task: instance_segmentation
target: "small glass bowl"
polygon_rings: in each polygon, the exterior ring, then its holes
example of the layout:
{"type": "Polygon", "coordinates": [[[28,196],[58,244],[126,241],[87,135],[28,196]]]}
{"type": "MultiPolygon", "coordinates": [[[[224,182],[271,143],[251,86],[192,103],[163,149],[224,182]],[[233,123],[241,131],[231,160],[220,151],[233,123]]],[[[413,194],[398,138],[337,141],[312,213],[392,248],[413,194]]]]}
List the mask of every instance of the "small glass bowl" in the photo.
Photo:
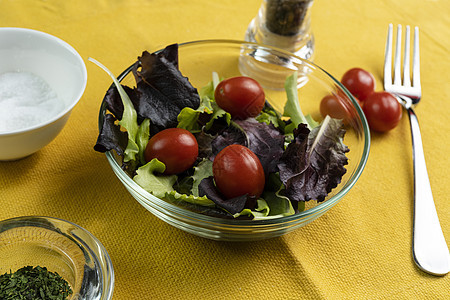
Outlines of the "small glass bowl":
{"type": "MultiPolygon", "coordinates": [[[[178,228],[199,236],[215,240],[238,241],[260,240],[279,236],[310,223],[322,215],[341,200],[354,185],[362,173],[369,155],[370,137],[368,125],[361,108],[348,91],[331,75],[313,63],[295,56],[291,53],[280,49],[248,42],[224,40],[206,40],[179,44],[179,69],[198,90],[211,80],[213,71],[223,78],[244,75],[253,77],[264,87],[267,100],[276,110],[282,112],[286,101],[286,94],[284,84],[286,77],[296,71],[298,72],[298,95],[302,111],[305,115],[310,114],[317,121],[323,120],[319,110],[320,101],[324,96],[332,94],[341,98],[351,116],[346,126],[345,144],[349,147],[347,171],[341,182],[328,196],[323,202],[318,203],[314,200],[307,202],[305,210],[294,215],[266,220],[253,220],[227,219],[205,215],[193,210],[183,203],[172,203],[154,196],[143,189],[125,172],[121,168],[122,159],[113,150],[106,153],[107,159],[116,175],[135,199],[148,210],[161,219],[178,228]]],[[[136,84],[129,66],[118,78],[123,84],[132,87],[136,84]]],[[[106,103],[102,102],[99,115],[99,125],[103,124],[103,119],[106,113],[106,103]]]]}
{"type": "Polygon", "coordinates": [[[114,283],[114,273],[111,259],[102,244],[90,233],[77,225],[67,221],[55,218],[38,216],[28,216],[4,220],[0,222],[0,274],[12,272],[26,266],[38,266],[45,267],[52,272],[56,272],[70,284],[73,292],[69,298],[71,300],[79,299],[88,300],[106,300],[112,298],[114,283]]]}

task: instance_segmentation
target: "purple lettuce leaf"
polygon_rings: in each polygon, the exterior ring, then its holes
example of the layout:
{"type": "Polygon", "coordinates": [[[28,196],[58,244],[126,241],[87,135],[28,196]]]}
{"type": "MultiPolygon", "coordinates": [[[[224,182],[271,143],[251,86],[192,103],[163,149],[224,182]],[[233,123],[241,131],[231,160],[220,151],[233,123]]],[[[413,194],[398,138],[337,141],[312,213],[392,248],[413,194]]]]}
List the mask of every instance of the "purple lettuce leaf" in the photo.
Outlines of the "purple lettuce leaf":
{"type": "Polygon", "coordinates": [[[284,135],[277,130],[273,124],[260,123],[253,119],[249,119],[245,120],[239,120],[235,122],[245,130],[249,143],[248,148],[257,155],[260,160],[266,175],[267,174],[278,171],[277,164],[284,151],[284,143],[285,139],[284,135]]]}
{"type": "Polygon", "coordinates": [[[230,199],[225,199],[220,193],[217,189],[214,183],[213,177],[207,177],[200,182],[199,187],[199,197],[205,196],[209,199],[213,201],[216,205],[224,209],[233,215],[242,211],[246,205],[247,201],[247,195],[243,195],[230,199]]]}
{"type": "MultiPolygon", "coordinates": [[[[137,113],[137,120],[139,125],[144,119],[150,119],[150,130],[153,135],[163,129],[177,126],[177,117],[180,111],[185,107],[197,108],[200,104],[200,99],[196,89],[190,83],[187,78],[182,76],[181,72],[178,69],[178,45],[174,44],[167,47],[156,55],[156,53],[150,54],[146,50],[134,65],[132,70],[136,80],[136,88],[132,88],[122,85],[125,91],[129,97],[137,113]]],[[[122,119],[124,108],[122,100],[116,87],[112,86],[107,92],[104,98],[107,110],[112,113],[104,122],[108,127],[100,130],[101,131],[94,149],[103,152],[113,149],[121,149],[121,145],[114,144],[118,137],[124,134],[117,134],[111,125],[113,122],[112,115],[118,120],[122,119]]],[[[123,156],[123,150],[117,152],[123,156]]]]}
{"type": "MultiPolygon", "coordinates": [[[[106,108],[117,118],[115,119],[121,120],[123,115],[124,107],[122,100],[117,89],[115,85],[112,85],[108,90],[106,93],[104,98],[104,102],[106,102],[106,108]]],[[[128,95],[133,104],[137,102],[138,101],[136,97],[137,97],[136,93],[134,93],[133,89],[127,86],[123,85],[122,86],[128,95]]]]}
{"type": "Polygon", "coordinates": [[[271,124],[262,123],[250,118],[245,120],[235,120],[234,122],[235,126],[231,126],[215,138],[212,143],[212,150],[214,155],[219,152],[227,146],[233,144],[239,144],[248,147],[259,159],[266,175],[278,171],[277,165],[284,151],[284,135],[271,124]]]}
{"type": "MultiPolygon", "coordinates": [[[[136,110],[139,124],[142,120],[147,118],[151,120],[151,128],[152,134],[164,129],[177,126],[177,119],[178,115],[184,107],[189,107],[195,109],[200,106],[200,98],[197,91],[188,80],[187,78],[182,75],[178,68],[178,45],[174,44],[167,47],[158,53],[151,53],[144,51],[132,68],[132,72],[136,81],[136,87],[134,88],[123,86],[134,106],[136,110]]],[[[108,109],[116,118],[120,120],[123,114],[123,105],[119,93],[115,87],[111,87],[106,94],[104,100],[107,104],[108,109]]]]}
{"type": "Polygon", "coordinates": [[[106,114],[103,120],[103,124],[100,132],[97,139],[94,149],[99,152],[105,152],[114,149],[118,155],[123,155],[124,151],[127,146],[128,138],[128,133],[120,130],[120,126],[115,124],[116,118],[110,114],[106,114]]]}
{"type": "Polygon", "coordinates": [[[219,135],[218,133],[215,137],[211,142],[211,146],[212,154],[210,158],[213,160],[216,155],[222,150],[228,146],[234,144],[238,144],[243,146],[248,147],[248,140],[246,135],[242,128],[238,127],[235,121],[232,121],[229,127],[221,131],[219,135]]]}
{"type": "Polygon", "coordinates": [[[182,75],[178,68],[178,63],[176,58],[178,54],[178,46],[175,44],[169,46],[158,54],[155,53],[151,54],[145,50],[132,69],[137,84],[134,90],[137,96],[138,102],[134,103],[139,116],[150,119],[153,127],[153,132],[162,130],[166,128],[176,127],[178,123],[177,118],[183,108],[188,107],[195,109],[200,106],[200,98],[198,94],[197,89],[193,87],[186,77],[182,75]]]}
{"type": "Polygon", "coordinates": [[[310,132],[305,124],[300,124],[294,131],[294,139],[288,146],[282,156],[278,165],[280,178],[286,188],[283,194],[293,201],[306,201],[314,199],[320,202],[324,200],[328,193],[340,183],[342,178],[346,171],[344,166],[348,164],[348,160],[345,154],[349,151],[348,147],[342,143],[345,130],[341,121],[327,117],[320,126],[316,127],[310,132]]]}
{"type": "Polygon", "coordinates": [[[203,131],[194,134],[198,144],[199,152],[198,157],[201,159],[210,157],[212,154],[212,146],[211,142],[215,139],[215,136],[209,134],[203,131]]]}

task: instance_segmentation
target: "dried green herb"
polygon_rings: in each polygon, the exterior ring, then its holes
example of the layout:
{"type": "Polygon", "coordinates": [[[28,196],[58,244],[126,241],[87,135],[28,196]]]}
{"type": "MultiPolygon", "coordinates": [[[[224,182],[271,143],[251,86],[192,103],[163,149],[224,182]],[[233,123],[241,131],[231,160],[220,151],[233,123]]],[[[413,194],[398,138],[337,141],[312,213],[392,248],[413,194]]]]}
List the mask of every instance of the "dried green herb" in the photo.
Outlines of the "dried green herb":
{"type": "Polygon", "coordinates": [[[308,9],[311,5],[313,1],[311,0],[267,0],[266,13],[266,26],[271,32],[285,36],[290,36],[298,34],[300,28],[305,18],[308,9]]]}
{"type": "Polygon", "coordinates": [[[13,273],[11,271],[0,276],[0,299],[5,300],[64,300],[73,293],[67,281],[62,278],[58,273],[48,271],[47,268],[38,266],[34,267],[30,266],[26,266],[13,273]]]}

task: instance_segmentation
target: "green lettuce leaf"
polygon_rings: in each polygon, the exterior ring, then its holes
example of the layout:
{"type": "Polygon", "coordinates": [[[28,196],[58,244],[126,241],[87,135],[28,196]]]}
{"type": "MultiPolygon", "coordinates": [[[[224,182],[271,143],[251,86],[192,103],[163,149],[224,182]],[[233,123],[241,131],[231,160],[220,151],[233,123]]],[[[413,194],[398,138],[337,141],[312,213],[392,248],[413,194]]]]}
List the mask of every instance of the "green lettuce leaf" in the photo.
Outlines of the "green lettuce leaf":
{"type": "MultiPolygon", "coordinates": [[[[270,216],[287,216],[296,213],[289,198],[281,194],[285,187],[281,181],[278,173],[271,173],[266,181],[265,189],[262,196],[266,201],[270,209],[270,216]]],[[[301,203],[304,205],[304,202],[301,203]]]]}
{"type": "Polygon", "coordinates": [[[145,190],[149,192],[155,196],[160,198],[164,197],[167,191],[174,191],[173,186],[177,180],[177,175],[162,175],[166,168],[166,166],[162,162],[155,158],[149,162],[136,170],[137,175],[133,176],[133,180],[138,184],[145,190]]]}
{"type": "Polygon", "coordinates": [[[208,115],[213,113],[213,109],[211,105],[211,100],[206,97],[201,97],[200,105],[197,109],[193,109],[189,107],[183,108],[177,118],[178,123],[177,127],[188,130],[192,133],[197,133],[202,131],[203,124],[200,123],[199,120],[201,114],[208,114],[208,115]]]}
{"type": "Polygon", "coordinates": [[[165,198],[174,201],[183,201],[204,206],[214,206],[215,204],[206,197],[199,197],[197,196],[178,193],[173,187],[177,180],[177,175],[162,175],[166,168],[164,164],[155,158],[146,164],[142,166],[136,171],[137,175],[133,176],[133,180],[148,192],[159,198],[165,198]]]}
{"type": "Polygon", "coordinates": [[[272,124],[277,128],[281,129],[283,132],[285,127],[285,123],[281,118],[281,114],[276,111],[271,105],[266,102],[260,115],[256,116],[255,118],[258,122],[262,123],[266,123],[267,125],[272,124]]]}
{"type": "Polygon", "coordinates": [[[144,156],[145,150],[149,141],[150,135],[150,121],[149,119],[145,119],[140,125],[137,132],[136,136],[136,140],[139,150],[139,158],[140,162],[142,165],[146,163],[145,157],[144,156]]]}
{"type": "Polygon", "coordinates": [[[264,219],[268,218],[269,212],[270,214],[270,209],[265,199],[261,198],[257,200],[257,204],[255,209],[253,210],[248,209],[244,209],[239,213],[234,214],[233,217],[236,218],[240,216],[248,216],[253,217],[254,220],[264,219]]]}
{"type": "Polygon", "coordinates": [[[119,125],[126,129],[128,136],[128,143],[126,148],[124,152],[124,162],[132,161],[136,159],[136,155],[139,151],[139,147],[136,142],[136,135],[138,131],[137,113],[128,95],[122,86],[112,72],[108,69],[102,64],[93,58],[89,58],[90,62],[91,61],[104,70],[112,79],[119,93],[123,103],[124,109],[122,119],[119,121],[119,125]]]}
{"type": "Polygon", "coordinates": [[[231,115],[227,112],[218,106],[214,99],[214,92],[215,88],[220,81],[218,75],[214,71],[213,76],[213,80],[200,89],[199,95],[201,100],[200,106],[196,109],[194,109],[187,107],[183,109],[178,116],[178,123],[177,127],[188,130],[193,133],[198,133],[204,130],[209,131],[216,120],[223,118],[228,126],[231,120],[231,115]],[[210,115],[205,123],[200,122],[201,116],[204,115],[210,115]]]}
{"type": "Polygon", "coordinates": [[[165,198],[171,200],[172,202],[179,201],[186,202],[197,205],[210,207],[214,207],[215,205],[216,204],[205,196],[201,197],[192,195],[182,194],[175,191],[171,191],[166,193],[165,198]]]}
{"type": "Polygon", "coordinates": [[[201,112],[198,111],[188,107],[184,108],[183,108],[177,118],[178,122],[178,123],[177,127],[180,128],[185,129],[191,132],[192,133],[196,133],[200,132],[202,127],[198,122],[199,117],[201,112]]]}
{"type": "Polygon", "coordinates": [[[194,173],[192,177],[193,178],[192,193],[195,196],[199,196],[199,185],[202,180],[209,177],[214,175],[213,174],[212,167],[213,163],[211,160],[207,159],[203,159],[198,165],[194,167],[194,173]]]}
{"type": "Polygon", "coordinates": [[[213,80],[212,80],[209,82],[204,86],[200,89],[199,94],[200,98],[214,99],[215,86],[213,80]]]}
{"type": "Polygon", "coordinates": [[[285,87],[287,99],[284,109],[283,115],[290,118],[292,123],[286,126],[285,131],[287,133],[292,133],[295,128],[297,128],[299,124],[303,123],[307,125],[310,130],[319,125],[311,116],[305,117],[301,109],[298,97],[297,84],[297,80],[298,76],[296,71],[292,75],[288,76],[285,82],[285,87]]]}
{"type": "Polygon", "coordinates": [[[227,125],[230,125],[231,117],[231,115],[227,112],[218,106],[216,102],[212,100],[211,104],[213,111],[211,118],[205,125],[205,129],[208,130],[213,126],[215,120],[222,118],[224,119],[227,125]]]}

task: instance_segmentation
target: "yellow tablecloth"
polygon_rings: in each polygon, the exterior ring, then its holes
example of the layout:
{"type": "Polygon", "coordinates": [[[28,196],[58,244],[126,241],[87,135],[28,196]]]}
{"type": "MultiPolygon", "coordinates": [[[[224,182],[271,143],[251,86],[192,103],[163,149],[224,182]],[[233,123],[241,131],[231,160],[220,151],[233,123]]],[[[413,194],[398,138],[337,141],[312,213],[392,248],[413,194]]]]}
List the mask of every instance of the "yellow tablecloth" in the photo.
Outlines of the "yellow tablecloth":
{"type": "MultiPolygon", "coordinates": [[[[166,224],[146,210],[131,197],[112,172],[104,156],[92,150],[97,136],[97,119],[100,102],[111,80],[93,64],[87,62],[88,76],[87,89],[62,133],[49,145],[34,155],[18,161],[0,163],[0,219],[26,215],[47,215],[69,220],[89,230],[104,244],[112,259],[115,271],[114,299],[449,299],[450,276],[436,277],[423,273],[413,263],[411,250],[413,182],[409,124],[406,115],[396,129],[386,134],[373,134],[369,161],[358,183],[336,207],[313,223],[282,237],[259,242],[239,243],[214,242],[191,235],[166,224]]],[[[450,2],[443,0],[340,0],[321,0],[314,3],[312,9],[312,26],[316,40],[315,62],[339,78],[349,68],[358,66],[371,71],[377,78],[377,91],[382,89],[381,79],[387,23],[420,25],[423,99],[416,111],[420,122],[430,179],[441,224],[448,244],[450,240],[449,166],[450,60],[450,2]]],[[[242,39],[248,23],[257,13],[262,0],[171,0],[138,0],[40,1],[1,0],[0,5],[0,26],[32,28],[52,34],[72,44],[84,59],[95,57],[118,74],[145,49],[152,51],[171,43],[213,38],[242,39]]]]}

